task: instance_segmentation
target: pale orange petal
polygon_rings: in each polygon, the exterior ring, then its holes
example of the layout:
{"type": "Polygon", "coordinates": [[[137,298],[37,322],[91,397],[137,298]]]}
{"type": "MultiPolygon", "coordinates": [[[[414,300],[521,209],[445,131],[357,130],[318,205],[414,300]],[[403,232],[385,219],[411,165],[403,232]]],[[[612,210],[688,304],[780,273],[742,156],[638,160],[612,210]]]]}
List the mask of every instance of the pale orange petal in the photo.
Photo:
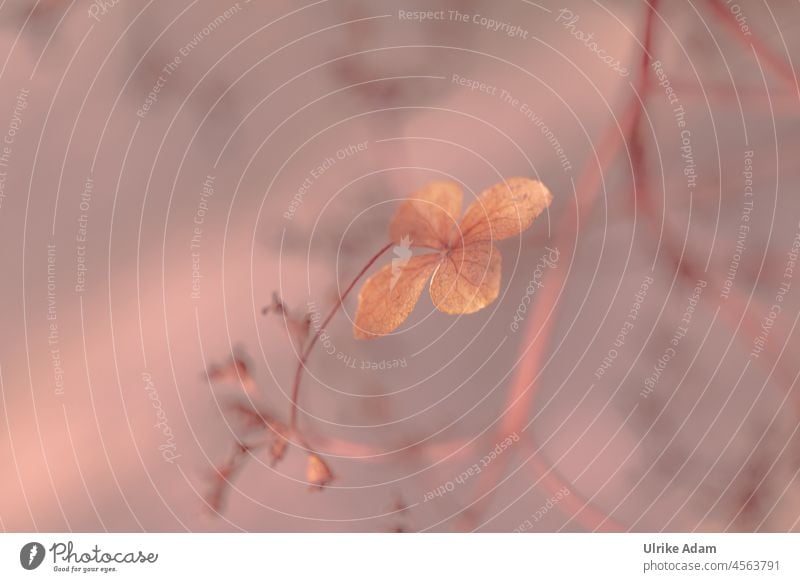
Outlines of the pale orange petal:
{"type": "Polygon", "coordinates": [[[434,305],[441,311],[451,314],[464,314],[473,313],[485,307],[494,301],[499,293],[501,278],[501,256],[499,251],[491,242],[483,241],[452,249],[435,272],[431,281],[430,292],[434,305]]]}
{"type": "Polygon", "coordinates": [[[533,221],[552,202],[552,195],[542,182],[516,176],[499,183],[484,191],[477,200],[467,210],[459,227],[464,246],[473,242],[499,240],[511,237],[527,229],[533,221]]]}
{"type": "Polygon", "coordinates": [[[440,258],[438,254],[426,254],[412,257],[404,265],[395,261],[386,265],[368,279],[360,290],[357,310],[354,322],[354,336],[359,339],[368,339],[387,334],[399,327],[414,308],[428,279],[440,258]]]}
{"type": "Polygon", "coordinates": [[[312,489],[316,488],[321,489],[329,484],[334,478],[333,473],[325,462],[315,453],[309,453],[306,473],[307,481],[312,489]]]}
{"type": "Polygon", "coordinates": [[[460,217],[463,193],[459,185],[454,182],[438,181],[429,184],[403,202],[396,212],[390,224],[390,239],[397,245],[403,244],[403,239],[410,240],[410,246],[440,249],[446,248],[449,242],[450,233],[460,217]]]}

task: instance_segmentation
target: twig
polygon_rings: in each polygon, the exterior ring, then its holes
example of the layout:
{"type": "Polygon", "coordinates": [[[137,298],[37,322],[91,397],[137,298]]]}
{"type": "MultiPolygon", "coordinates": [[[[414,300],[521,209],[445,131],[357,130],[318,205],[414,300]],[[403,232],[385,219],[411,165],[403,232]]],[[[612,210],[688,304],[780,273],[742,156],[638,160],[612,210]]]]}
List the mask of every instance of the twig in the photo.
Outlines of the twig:
{"type": "Polygon", "coordinates": [[[355,277],[346,289],[339,297],[329,313],[315,332],[308,344],[306,348],[302,351],[295,374],[292,392],[291,403],[290,428],[296,431],[297,427],[298,400],[300,387],[303,373],[305,369],[307,360],[320,335],[325,328],[340,308],[344,301],[360,279],[379,258],[394,245],[390,242],[380,249],[367,263],[355,277]]]}
{"type": "Polygon", "coordinates": [[[231,453],[227,459],[222,465],[215,468],[214,482],[211,492],[205,497],[205,501],[211,511],[217,513],[221,512],[225,503],[225,498],[231,482],[233,478],[244,466],[251,452],[255,451],[268,444],[266,441],[249,445],[237,440],[231,453]]]}

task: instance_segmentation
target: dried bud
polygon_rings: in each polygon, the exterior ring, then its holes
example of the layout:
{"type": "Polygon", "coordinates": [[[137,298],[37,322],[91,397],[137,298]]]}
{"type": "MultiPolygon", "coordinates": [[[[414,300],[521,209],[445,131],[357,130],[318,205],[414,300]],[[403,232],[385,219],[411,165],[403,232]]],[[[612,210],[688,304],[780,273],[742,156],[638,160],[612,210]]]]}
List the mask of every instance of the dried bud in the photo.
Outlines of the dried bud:
{"type": "Polygon", "coordinates": [[[312,490],[315,488],[322,489],[332,481],[334,477],[331,471],[325,462],[315,453],[310,453],[308,458],[307,473],[307,479],[312,490]]]}

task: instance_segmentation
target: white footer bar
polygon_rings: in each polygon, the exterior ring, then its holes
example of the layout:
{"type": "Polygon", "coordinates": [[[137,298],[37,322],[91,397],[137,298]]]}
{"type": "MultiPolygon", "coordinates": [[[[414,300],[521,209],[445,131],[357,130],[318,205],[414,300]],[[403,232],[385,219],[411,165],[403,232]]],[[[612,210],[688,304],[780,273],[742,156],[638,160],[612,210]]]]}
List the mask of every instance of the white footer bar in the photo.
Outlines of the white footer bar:
{"type": "Polygon", "coordinates": [[[0,580],[106,580],[110,581],[183,579],[218,580],[281,580],[369,582],[424,580],[490,581],[495,580],[597,580],[634,581],[643,580],[748,581],[753,580],[800,581],[800,534],[46,534],[0,534],[0,580]]]}

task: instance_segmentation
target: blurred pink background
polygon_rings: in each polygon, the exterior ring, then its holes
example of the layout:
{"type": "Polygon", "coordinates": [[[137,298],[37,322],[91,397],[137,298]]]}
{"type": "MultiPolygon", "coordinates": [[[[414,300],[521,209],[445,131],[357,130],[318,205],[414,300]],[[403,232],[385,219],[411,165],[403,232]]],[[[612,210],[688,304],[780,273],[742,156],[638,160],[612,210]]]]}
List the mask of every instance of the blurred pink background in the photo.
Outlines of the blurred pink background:
{"type": "Polygon", "coordinates": [[[0,464],[0,527],[7,531],[372,531],[797,530],[800,510],[796,331],[800,281],[789,272],[800,216],[797,196],[800,92],[792,64],[800,58],[800,6],[761,2],[535,2],[442,1],[411,3],[334,0],[314,2],[83,2],[15,0],[0,5],[0,90],[2,267],[0,464]],[[324,491],[308,491],[303,454],[294,448],[274,468],[259,454],[238,472],[219,515],[203,502],[240,429],[225,403],[249,400],[286,422],[296,355],[281,318],[261,313],[275,291],[297,315],[313,304],[326,313],[340,290],[387,240],[387,224],[399,200],[434,178],[458,180],[470,200],[487,186],[517,174],[542,180],[556,197],[548,212],[518,238],[502,242],[503,276],[500,299],[482,312],[459,318],[438,313],[425,294],[408,322],[392,336],[362,343],[352,337],[353,295],[327,328],[334,351],[359,362],[405,361],[394,369],[353,369],[318,346],[311,356],[300,399],[302,429],[336,477],[324,491]],[[238,381],[210,382],[206,371],[235,354],[245,354],[256,385],[245,391],[238,381]],[[484,466],[481,461],[512,435],[512,442],[484,466]],[[404,15],[420,9],[435,14],[423,22],[404,15]]]}

